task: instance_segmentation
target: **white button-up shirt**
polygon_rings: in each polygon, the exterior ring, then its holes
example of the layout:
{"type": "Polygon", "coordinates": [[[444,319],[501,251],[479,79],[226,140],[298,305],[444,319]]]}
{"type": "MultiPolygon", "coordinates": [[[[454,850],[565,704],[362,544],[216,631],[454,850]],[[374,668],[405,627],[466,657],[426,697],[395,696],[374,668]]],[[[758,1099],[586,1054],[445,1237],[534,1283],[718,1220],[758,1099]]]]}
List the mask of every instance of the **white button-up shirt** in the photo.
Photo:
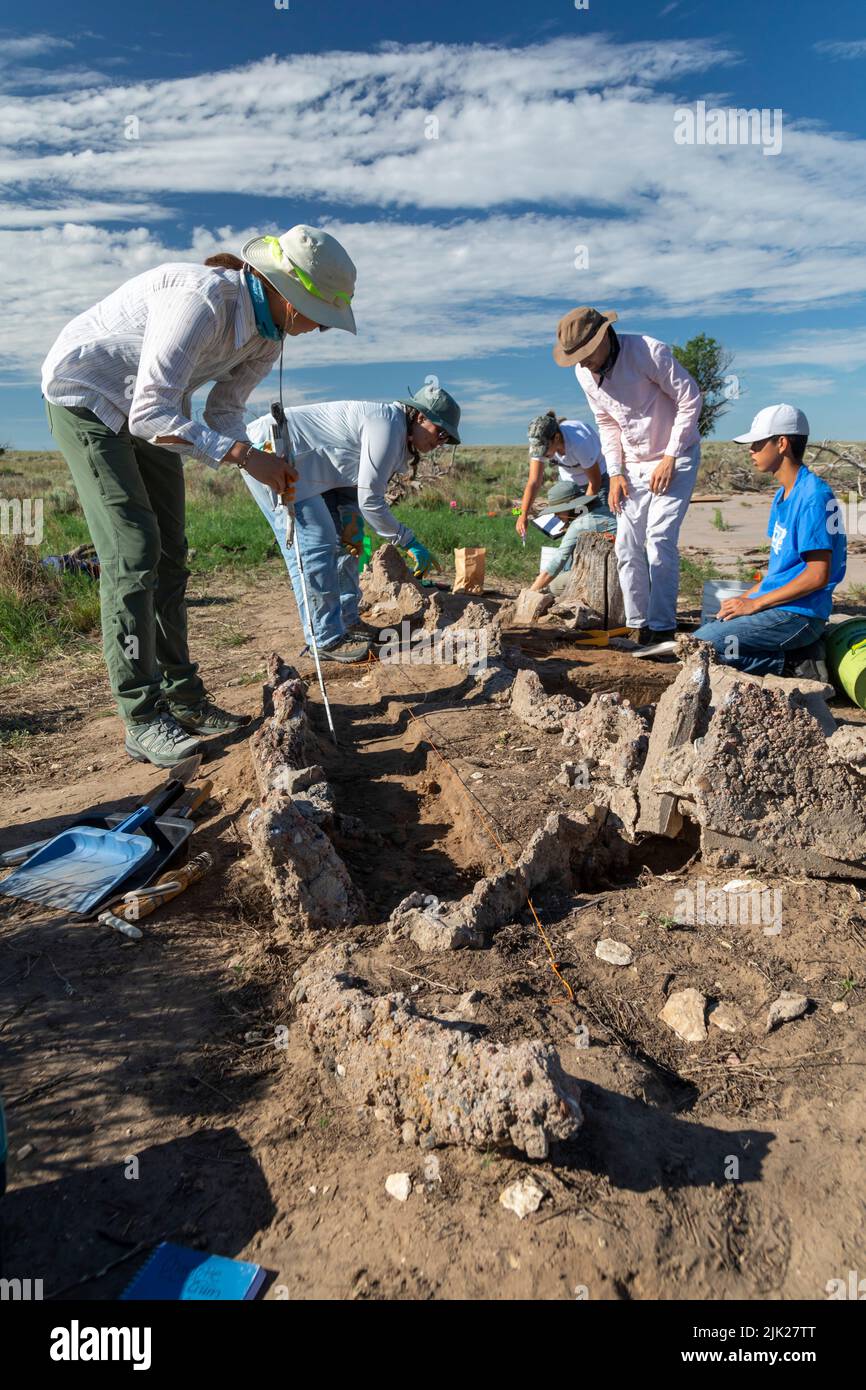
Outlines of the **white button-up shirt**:
{"type": "MultiPolygon", "coordinates": [[[[388,483],[394,473],[402,470],[408,462],[407,411],[397,403],[337,401],[287,408],[286,413],[292,461],[299,475],[295,488],[295,499],[300,502],[334,488],[357,486],[359,507],[366,521],[376,533],[405,548],[415,540],[414,533],[394,516],[384,499],[388,483]]],[[[273,422],[269,414],[248,425],[248,437],[260,448],[268,440],[273,422]]]]}
{"type": "Polygon", "coordinates": [[[677,457],[687,454],[700,440],[698,424],[702,406],[702,395],[695,381],[675,358],[669,346],[651,337],[632,334],[617,334],[620,350],[613,368],[600,385],[589,368],[575,366],[575,375],[586,396],[598,426],[608,473],[613,477],[621,474],[624,466],[658,461],[665,455],[677,457]]]}
{"type": "Polygon", "coordinates": [[[267,375],[280,352],[280,342],[262,337],[256,329],[251,299],[242,272],[186,263],[166,263],[135,277],[66,325],[43,363],[42,392],[52,404],[90,409],[112,431],[120,432],[128,420],[130,434],[154,444],[169,434],[189,442],[185,445],[164,445],[168,450],[213,464],[222,459],[235,441],[245,439],[245,404],[252,390],[267,375]],[[208,380],[216,383],[208,394],[203,424],[191,420],[191,396],[208,380]]]}

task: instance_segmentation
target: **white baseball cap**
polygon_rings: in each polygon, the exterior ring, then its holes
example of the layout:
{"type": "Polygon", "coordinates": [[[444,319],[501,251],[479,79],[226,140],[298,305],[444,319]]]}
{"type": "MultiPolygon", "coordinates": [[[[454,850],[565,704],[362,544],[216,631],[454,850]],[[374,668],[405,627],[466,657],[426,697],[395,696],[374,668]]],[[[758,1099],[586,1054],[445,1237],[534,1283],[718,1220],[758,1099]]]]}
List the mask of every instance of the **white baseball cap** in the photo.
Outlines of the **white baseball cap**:
{"type": "Polygon", "coordinates": [[[757,413],[752,422],[749,432],[741,436],[735,437],[734,441],[745,444],[778,436],[808,436],[809,432],[808,420],[803,412],[789,404],[779,404],[766,407],[757,413]]]}

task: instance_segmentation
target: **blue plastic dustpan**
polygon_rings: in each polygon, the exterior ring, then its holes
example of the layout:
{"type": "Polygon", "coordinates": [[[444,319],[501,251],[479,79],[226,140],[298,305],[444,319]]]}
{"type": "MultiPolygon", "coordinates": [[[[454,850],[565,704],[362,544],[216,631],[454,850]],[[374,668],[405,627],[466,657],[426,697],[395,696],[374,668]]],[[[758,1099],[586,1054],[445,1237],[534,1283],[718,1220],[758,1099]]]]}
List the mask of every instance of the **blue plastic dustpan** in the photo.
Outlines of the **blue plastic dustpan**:
{"type": "Polygon", "coordinates": [[[85,915],[157,852],[153,834],[165,843],[159,832],[136,834],[136,830],[154,826],[157,816],[178,798],[200,765],[201,755],[197,754],[174,766],[171,780],[144,804],[111,829],[78,824],[54,836],[0,883],[0,894],[70,912],[85,915]]]}
{"type": "Polygon", "coordinates": [[[79,826],[56,835],[0,884],[1,894],[67,911],[84,914],[114,887],[122,882],[156,850],[149,836],[131,833],[154,818],[151,807],[141,807],[113,830],[79,826]]]}

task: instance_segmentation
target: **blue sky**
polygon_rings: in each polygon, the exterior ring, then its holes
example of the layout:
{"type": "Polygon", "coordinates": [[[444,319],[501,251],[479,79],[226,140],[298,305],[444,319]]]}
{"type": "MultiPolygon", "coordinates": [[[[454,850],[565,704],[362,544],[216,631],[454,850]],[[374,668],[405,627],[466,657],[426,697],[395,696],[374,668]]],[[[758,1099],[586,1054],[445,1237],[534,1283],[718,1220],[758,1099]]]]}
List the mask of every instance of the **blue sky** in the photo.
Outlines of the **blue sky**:
{"type": "MultiPolygon", "coordinates": [[[[555,366],[550,349],[558,316],[577,303],[618,309],[622,328],[680,342],[700,331],[715,335],[733,353],[740,394],[719,426],[722,438],[741,431],[761,405],[786,398],[807,411],[814,437],[864,438],[866,397],[866,11],[852,0],[817,7],[802,0],[591,0],[586,10],[568,0],[366,5],[290,0],[288,10],[269,3],[154,3],[131,8],[94,0],[70,7],[47,0],[28,29],[7,9],[0,40],[0,260],[4,275],[4,316],[0,339],[0,441],[31,449],[50,445],[39,398],[39,363],[62,324],[131,275],[163,260],[197,258],[304,220],[339,234],[358,265],[357,338],[334,333],[287,344],[287,400],[393,398],[433,374],[462,401],[467,442],[523,442],[528,418],[546,408],[588,418],[574,375],[555,366]],[[674,132],[701,100],[709,111],[766,107],[766,154],[760,143],[677,143],[674,132]]],[[[251,404],[255,415],[271,397],[267,383],[251,404]]]]}

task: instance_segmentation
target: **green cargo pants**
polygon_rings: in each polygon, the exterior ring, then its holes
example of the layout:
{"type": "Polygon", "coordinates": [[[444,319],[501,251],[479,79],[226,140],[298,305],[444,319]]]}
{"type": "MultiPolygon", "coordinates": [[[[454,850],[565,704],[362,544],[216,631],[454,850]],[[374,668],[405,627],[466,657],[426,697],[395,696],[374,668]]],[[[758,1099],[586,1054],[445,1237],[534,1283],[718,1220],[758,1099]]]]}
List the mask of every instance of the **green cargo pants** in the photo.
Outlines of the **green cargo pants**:
{"type": "Polygon", "coordinates": [[[179,455],[131,436],[126,425],[120,433],[113,432],[88,409],[63,407],[46,401],[48,425],[70,469],[100,563],[100,591],[103,646],[111,687],[124,723],[150,722],[164,701],[181,708],[196,705],[204,696],[204,687],[189,656],[185,594],[187,580],[183,465],[179,455]]]}

